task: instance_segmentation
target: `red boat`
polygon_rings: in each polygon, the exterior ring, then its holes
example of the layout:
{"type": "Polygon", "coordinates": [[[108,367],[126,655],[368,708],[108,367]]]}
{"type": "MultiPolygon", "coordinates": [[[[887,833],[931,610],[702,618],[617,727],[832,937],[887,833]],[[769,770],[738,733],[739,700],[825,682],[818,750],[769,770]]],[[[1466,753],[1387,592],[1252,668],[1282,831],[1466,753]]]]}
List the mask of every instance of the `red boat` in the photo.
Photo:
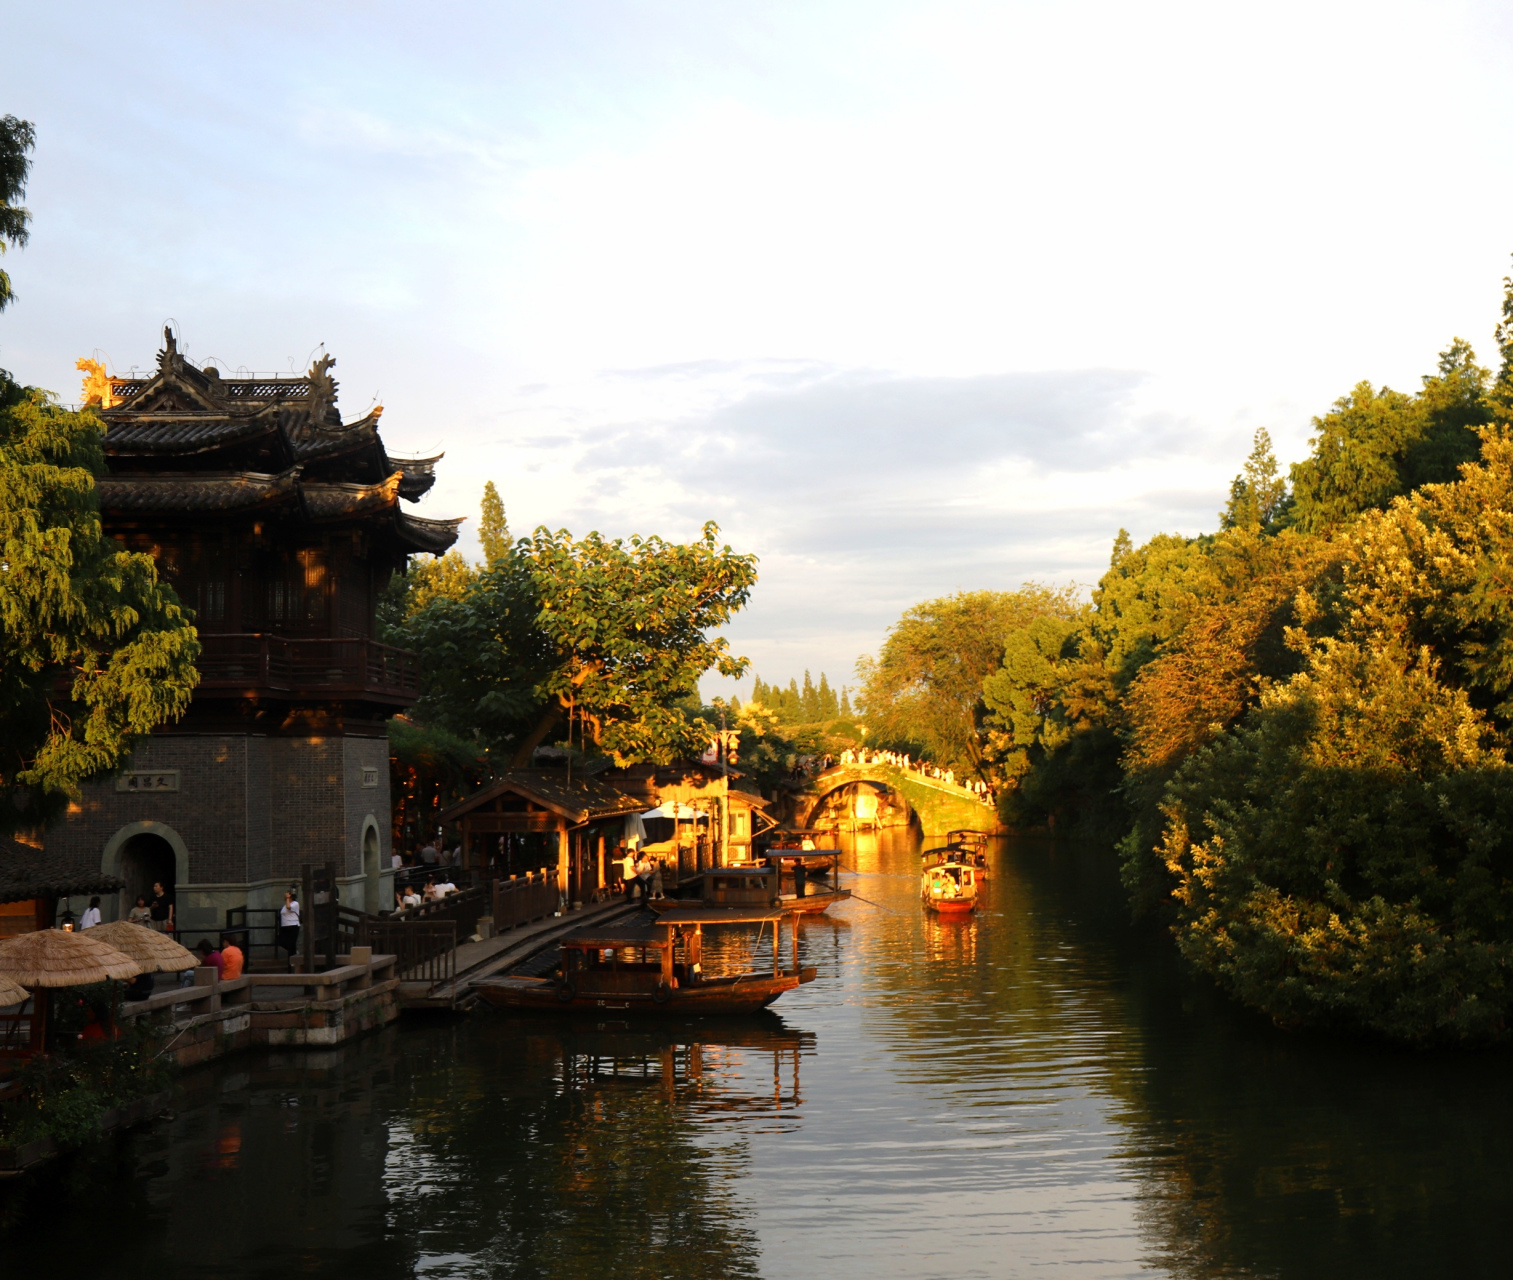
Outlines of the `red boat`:
{"type": "Polygon", "coordinates": [[[753,1012],[768,1006],[785,992],[815,979],[816,969],[798,966],[798,926],[793,926],[793,967],[782,968],[778,933],[784,913],[770,909],[744,910],[735,907],[673,906],[656,918],[642,917],[621,923],[586,927],[561,939],[562,966],[558,976],[545,978],[507,976],[480,980],[473,988],[493,1006],[520,1010],[593,1011],[685,1015],[723,1015],[753,1012]],[[774,967],[771,974],[751,972],[708,979],[702,975],[702,928],[703,924],[756,923],[774,930],[774,967]]]}
{"type": "Polygon", "coordinates": [[[921,901],[926,908],[943,915],[964,915],[976,910],[980,873],[977,868],[957,858],[954,850],[929,850],[925,855],[925,865],[921,879],[921,901]]]}

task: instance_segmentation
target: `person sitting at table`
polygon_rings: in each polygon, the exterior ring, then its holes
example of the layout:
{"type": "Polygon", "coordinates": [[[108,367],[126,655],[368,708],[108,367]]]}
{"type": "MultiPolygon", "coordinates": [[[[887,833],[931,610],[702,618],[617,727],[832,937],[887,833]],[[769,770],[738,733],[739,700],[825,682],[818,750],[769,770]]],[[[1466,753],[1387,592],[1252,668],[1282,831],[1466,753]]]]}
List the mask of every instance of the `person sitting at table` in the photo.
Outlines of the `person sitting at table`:
{"type": "Polygon", "coordinates": [[[450,877],[444,876],[440,883],[436,884],[435,889],[435,896],[437,900],[442,899],[449,894],[457,892],[457,886],[451,881],[450,877]]]}
{"type": "Polygon", "coordinates": [[[218,978],[221,974],[223,965],[223,957],[220,950],[212,947],[208,939],[202,939],[196,948],[201,958],[200,963],[201,967],[212,966],[216,969],[218,978]]]}
{"type": "Polygon", "coordinates": [[[437,897],[436,890],[436,886],[433,879],[428,878],[425,883],[423,893],[424,901],[428,902],[435,901],[437,897]]]}

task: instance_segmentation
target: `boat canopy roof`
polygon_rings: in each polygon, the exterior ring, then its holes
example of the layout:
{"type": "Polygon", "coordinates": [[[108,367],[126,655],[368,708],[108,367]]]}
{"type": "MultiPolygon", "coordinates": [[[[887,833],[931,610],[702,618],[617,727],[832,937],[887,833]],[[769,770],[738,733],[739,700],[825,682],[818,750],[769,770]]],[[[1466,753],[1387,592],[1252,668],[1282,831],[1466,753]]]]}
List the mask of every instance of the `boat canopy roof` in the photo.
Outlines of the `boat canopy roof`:
{"type": "Polygon", "coordinates": [[[784,917],[781,911],[769,908],[691,904],[687,906],[675,906],[661,913],[658,922],[664,925],[683,926],[730,923],[749,923],[779,921],[784,917]]]}
{"type": "Polygon", "coordinates": [[[837,848],[815,849],[773,847],[766,851],[766,857],[770,859],[780,859],[786,861],[814,861],[839,859],[843,851],[837,848]]]}
{"type": "Polygon", "coordinates": [[[630,946],[664,946],[667,939],[665,931],[657,927],[658,922],[644,919],[633,919],[626,921],[587,926],[564,936],[559,945],[582,948],[604,948],[630,946]]]}

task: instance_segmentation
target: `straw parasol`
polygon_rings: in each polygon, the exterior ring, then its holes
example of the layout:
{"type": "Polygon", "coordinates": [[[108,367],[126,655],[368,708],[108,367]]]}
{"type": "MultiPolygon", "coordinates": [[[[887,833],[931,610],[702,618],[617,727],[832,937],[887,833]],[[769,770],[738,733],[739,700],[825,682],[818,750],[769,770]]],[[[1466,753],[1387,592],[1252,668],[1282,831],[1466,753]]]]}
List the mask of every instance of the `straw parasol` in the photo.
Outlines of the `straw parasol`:
{"type": "Polygon", "coordinates": [[[114,947],[83,932],[47,929],[19,935],[0,943],[0,975],[31,988],[59,988],[97,983],[110,979],[128,979],[138,976],[143,970],[137,962],[114,947]]]}
{"type": "Polygon", "coordinates": [[[118,950],[139,964],[143,972],[176,972],[195,967],[201,964],[200,958],[164,934],[128,921],[119,921],[92,927],[84,936],[101,941],[118,950]]]}
{"type": "Polygon", "coordinates": [[[0,975],[0,1007],[9,1007],[21,1003],[30,997],[30,993],[23,987],[4,975],[0,975]]]}

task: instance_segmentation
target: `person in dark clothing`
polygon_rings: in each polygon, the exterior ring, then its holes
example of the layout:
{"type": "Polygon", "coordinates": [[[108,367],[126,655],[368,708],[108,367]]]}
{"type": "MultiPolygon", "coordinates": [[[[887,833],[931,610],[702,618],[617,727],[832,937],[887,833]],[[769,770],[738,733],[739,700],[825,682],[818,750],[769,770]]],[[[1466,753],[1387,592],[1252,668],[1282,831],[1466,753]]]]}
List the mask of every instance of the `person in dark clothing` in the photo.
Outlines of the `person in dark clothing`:
{"type": "Polygon", "coordinates": [[[174,902],[172,896],[167,893],[162,882],[155,882],[153,886],[153,895],[149,905],[151,927],[159,932],[171,934],[174,930],[174,902]]]}

